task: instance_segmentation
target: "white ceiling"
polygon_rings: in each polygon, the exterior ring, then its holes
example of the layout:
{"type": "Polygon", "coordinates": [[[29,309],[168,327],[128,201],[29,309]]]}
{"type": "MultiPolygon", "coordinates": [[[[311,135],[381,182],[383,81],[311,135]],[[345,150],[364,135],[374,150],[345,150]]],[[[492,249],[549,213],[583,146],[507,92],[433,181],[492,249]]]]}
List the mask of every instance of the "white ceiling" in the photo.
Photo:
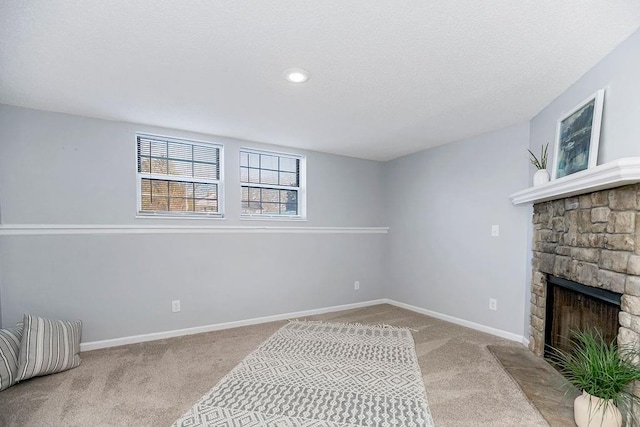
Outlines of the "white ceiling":
{"type": "Polygon", "coordinates": [[[501,0],[489,1],[467,0],[214,0],[188,1],[166,0],[1,0],[0,5],[0,103],[174,128],[377,160],[385,160],[529,120],[640,26],[640,0],[501,0]],[[293,67],[307,68],[312,77],[305,85],[294,85],[284,80],[283,70],[293,67]]]}

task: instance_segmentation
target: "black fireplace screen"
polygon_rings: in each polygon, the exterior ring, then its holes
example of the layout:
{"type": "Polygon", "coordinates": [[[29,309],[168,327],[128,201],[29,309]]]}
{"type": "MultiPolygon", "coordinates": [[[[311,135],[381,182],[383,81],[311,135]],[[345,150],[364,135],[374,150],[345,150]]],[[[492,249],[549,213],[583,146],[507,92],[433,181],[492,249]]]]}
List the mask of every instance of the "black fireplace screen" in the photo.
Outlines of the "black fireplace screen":
{"type": "Polygon", "coordinates": [[[620,302],[621,294],[597,288],[590,287],[568,280],[548,275],[547,282],[546,321],[545,330],[545,357],[549,356],[549,346],[568,352],[572,351],[570,340],[572,331],[581,330],[598,330],[607,342],[615,340],[618,333],[618,316],[620,309],[620,302]]]}

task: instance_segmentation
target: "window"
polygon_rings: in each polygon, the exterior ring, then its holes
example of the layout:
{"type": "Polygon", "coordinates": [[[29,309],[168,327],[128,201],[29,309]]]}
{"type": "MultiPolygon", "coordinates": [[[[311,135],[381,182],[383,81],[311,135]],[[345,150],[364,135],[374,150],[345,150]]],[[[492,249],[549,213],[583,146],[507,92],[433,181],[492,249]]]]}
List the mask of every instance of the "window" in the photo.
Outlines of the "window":
{"type": "Polygon", "coordinates": [[[181,215],[204,216],[222,216],[221,199],[222,184],[221,175],[221,145],[144,135],[137,135],[138,213],[148,215],[181,215]]]}
{"type": "Polygon", "coordinates": [[[242,189],[241,203],[243,216],[278,217],[304,218],[305,182],[304,166],[305,158],[301,156],[241,149],[240,154],[240,178],[242,189]]]}

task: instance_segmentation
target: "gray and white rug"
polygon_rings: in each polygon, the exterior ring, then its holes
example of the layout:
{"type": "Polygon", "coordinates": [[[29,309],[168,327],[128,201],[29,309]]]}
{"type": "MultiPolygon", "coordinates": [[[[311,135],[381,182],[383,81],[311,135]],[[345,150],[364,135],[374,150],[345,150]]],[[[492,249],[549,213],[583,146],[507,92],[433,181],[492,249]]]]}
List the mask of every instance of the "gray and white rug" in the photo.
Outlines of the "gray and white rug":
{"type": "Polygon", "coordinates": [[[433,426],[415,350],[410,330],[385,326],[379,327],[349,324],[339,324],[295,321],[284,326],[248,356],[175,423],[173,427],[203,426],[433,426]]]}

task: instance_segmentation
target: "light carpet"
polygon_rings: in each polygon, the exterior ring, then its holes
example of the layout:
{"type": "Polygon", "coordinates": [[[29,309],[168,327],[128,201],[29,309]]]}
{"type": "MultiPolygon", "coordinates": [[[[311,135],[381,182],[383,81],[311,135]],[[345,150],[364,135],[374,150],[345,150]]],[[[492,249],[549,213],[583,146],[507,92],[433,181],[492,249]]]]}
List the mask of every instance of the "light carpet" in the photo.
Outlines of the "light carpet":
{"type": "MultiPolygon", "coordinates": [[[[274,322],[83,352],[81,365],[77,368],[58,374],[30,379],[0,392],[0,427],[40,426],[71,427],[170,426],[248,355],[287,322],[274,322]]],[[[341,323],[382,324],[411,328],[433,419],[436,427],[546,427],[550,426],[529,402],[518,386],[487,349],[487,344],[523,348],[521,344],[387,304],[373,306],[311,316],[307,320],[341,323]]],[[[552,427],[566,427],[550,421],[552,427]]]]}
{"type": "Polygon", "coordinates": [[[406,426],[433,426],[413,340],[409,329],[384,326],[379,327],[350,324],[305,322],[295,321],[284,326],[248,356],[175,423],[175,427],[198,426],[406,426]]]}

